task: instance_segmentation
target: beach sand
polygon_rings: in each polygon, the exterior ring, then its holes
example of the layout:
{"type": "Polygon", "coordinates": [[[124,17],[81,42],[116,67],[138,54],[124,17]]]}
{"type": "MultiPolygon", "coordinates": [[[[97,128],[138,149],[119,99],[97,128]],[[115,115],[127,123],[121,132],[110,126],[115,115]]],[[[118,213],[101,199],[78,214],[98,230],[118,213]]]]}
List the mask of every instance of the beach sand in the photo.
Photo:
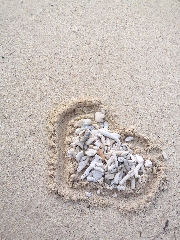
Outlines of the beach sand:
{"type": "Polygon", "coordinates": [[[180,2],[176,0],[150,1],[52,1],[48,0],[44,1],[5,1],[1,0],[1,65],[2,69],[1,78],[1,172],[0,176],[1,186],[1,214],[0,223],[1,239],[19,239],[100,240],[176,239],[180,236],[180,142],[179,133],[180,125],[180,79],[180,56],[179,52],[180,32],[180,20],[179,16],[180,2]],[[112,109],[118,123],[127,128],[131,125],[135,126],[136,130],[154,141],[160,142],[168,157],[165,162],[167,186],[159,190],[157,197],[150,205],[138,211],[126,213],[110,206],[96,206],[87,202],[66,200],[49,190],[48,185],[49,137],[47,132],[48,118],[51,111],[58,106],[71,100],[73,98],[99,99],[103,104],[112,109]]]}

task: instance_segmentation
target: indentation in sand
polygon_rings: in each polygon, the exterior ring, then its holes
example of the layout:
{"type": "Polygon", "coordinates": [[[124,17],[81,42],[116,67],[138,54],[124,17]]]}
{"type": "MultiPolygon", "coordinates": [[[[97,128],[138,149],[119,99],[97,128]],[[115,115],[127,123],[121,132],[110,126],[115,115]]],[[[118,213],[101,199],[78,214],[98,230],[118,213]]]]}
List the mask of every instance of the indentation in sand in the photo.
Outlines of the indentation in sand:
{"type": "Polygon", "coordinates": [[[164,161],[161,147],[146,137],[138,133],[132,128],[125,128],[120,126],[115,122],[115,118],[109,108],[103,106],[99,100],[83,99],[74,100],[67,103],[63,103],[53,109],[49,115],[47,129],[48,129],[49,143],[49,157],[48,166],[49,176],[48,185],[51,191],[68,200],[68,199],[76,201],[80,200],[87,201],[92,204],[102,206],[112,206],[124,211],[136,210],[149,205],[156,197],[160,189],[163,188],[165,182],[164,165],[164,161]],[[134,141],[128,143],[131,149],[133,149],[134,153],[139,154],[145,158],[151,159],[153,163],[153,170],[145,184],[141,187],[137,189],[129,191],[122,191],[118,193],[113,190],[103,189],[100,195],[96,192],[99,188],[98,183],[92,183],[85,181],[75,181],[70,178],[71,175],[76,172],[77,166],[75,160],[70,159],[67,154],[74,130],[74,122],[83,118],[89,118],[93,119],[95,112],[102,108],[106,109],[106,116],[111,130],[120,134],[122,139],[125,139],[129,135],[133,136],[134,141]],[[91,192],[91,197],[87,197],[86,192],[91,192]]]}

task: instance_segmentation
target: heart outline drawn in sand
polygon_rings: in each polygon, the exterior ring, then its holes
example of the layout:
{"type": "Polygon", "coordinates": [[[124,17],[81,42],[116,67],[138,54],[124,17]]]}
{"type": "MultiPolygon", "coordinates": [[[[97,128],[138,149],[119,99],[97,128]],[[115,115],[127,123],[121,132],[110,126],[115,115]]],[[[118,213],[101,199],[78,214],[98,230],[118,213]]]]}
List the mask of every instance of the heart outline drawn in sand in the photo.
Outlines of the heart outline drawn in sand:
{"type": "Polygon", "coordinates": [[[127,211],[135,210],[146,207],[155,200],[157,195],[161,189],[163,189],[166,181],[165,178],[165,171],[164,160],[161,147],[157,143],[153,142],[145,136],[138,133],[132,128],[128,128],[120,127],[112,113],[108,107],[102,105],[101,101],[97,99],[79,99],[70,101],[67,103],[63,103],[55,107],[49,114],[47,127],[49,140],[48,147],[49,145],[48,176],[48,186],[51,191],[62,197],[66,200],[70,200],[77,201],[81,200],[97,206],[111,206],[116,207],[120,210],[127,211]],[[74,181],[71,177],[76,168],[76,164],[66,155],[74,132],[74,123],[83,118],[93,118],[94,114],[102,108],[106,110],[107,119],[111,130],[120,134],[122,139],[125,139],[129,135],[134,137],[135,141],[131,144],[131,148],[135,151],[136,154],[141,154],[143,157],[152,159],[153,165],[153,170],[146,183],[141,189],[128,192],[121,192],[115,197],[113,197],[114,192],[109,190],[103,190],[101,195],[96,194],[98,187],[96,183],[89,183],[86,181],[74,181]],[[92,192],[91,198],[87,196],[86,192],[92,192]]]}

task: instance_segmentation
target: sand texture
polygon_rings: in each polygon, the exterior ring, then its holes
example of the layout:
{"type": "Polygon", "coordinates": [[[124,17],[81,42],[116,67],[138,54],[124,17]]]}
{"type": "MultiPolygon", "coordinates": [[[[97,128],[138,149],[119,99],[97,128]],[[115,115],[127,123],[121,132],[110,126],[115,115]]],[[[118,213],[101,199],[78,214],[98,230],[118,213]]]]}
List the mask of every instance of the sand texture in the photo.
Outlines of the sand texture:
{"type": "Polygon", "coordinates": [[[149,239],[178,240],[180,235],[180,95],[180,0],[146,1],[68,1],[49,1],[0,0],[1,24],[1,67],[0,123],[1,136],[0,141],[1,163],[0,180],[1,184],[0,239],[5,240],[37,239],[58,240],[145,240],[149,239]],[[108,190],[100,197],[95,195],[96,186],[79,183],[73,186],[69,180],[74,167],[66,155],[73,130],[73,122],[83,117],[91,117],[101,106],[106,107],[111,128],[121,133],[123,137],[127,136],[129,131],[133,131],[135,142],[132,148],[140,153],[151,157],[157,171],[151,175],[146,186],[137,193],[127,193],[114,199],[108,190]],[[84,192],[90,189],[93,194],[91,198],[87,198],[84,192]],[[162,157],[162,150],[168,155],[167,160],[162,157]]]}

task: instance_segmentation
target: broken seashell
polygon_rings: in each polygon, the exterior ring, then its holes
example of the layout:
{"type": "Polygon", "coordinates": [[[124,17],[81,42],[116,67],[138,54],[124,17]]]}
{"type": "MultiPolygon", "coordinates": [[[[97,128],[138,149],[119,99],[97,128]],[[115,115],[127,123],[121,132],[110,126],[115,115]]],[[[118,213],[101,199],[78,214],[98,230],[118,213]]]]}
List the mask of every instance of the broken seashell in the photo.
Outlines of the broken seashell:
{"type": "Polygon", "coordinates": [[[117,197],[117,193],[116,192],[111,196],[115,198],[117,197]]]}
{"type": "Polygon", "coordinates": [[[144,161],[142,157],[136,154],[136,159],[139,164],[143,164],[144,161]]]}
{"type": "Polygon", "coordinates": [[[99,195],[100,195],[101,192],[99,188],[97,191],[98,196],[99,195]]]}
{"type": "Polygon", "coordinates": [[[128,151],[124,151],[121,153],[121,157],[125,157],[130,153],[128,151]]]}
{"type": "Polygon", "coordinates": [[[118,184],[119,180],[120,172],[116,173],[116,174],[114,178],[114,183],[117,184],[118,184]]]}
{"type": "Polygon", "coordinates": [[[117,187],[118,192],[119,191],[124,191],[125,190],[125,186],[119,185],[117,187]]]}
{"type": "Polygon", "coordinates": [[[96,138],[98,134],[98,130],[93,130],[92,129],[91,134],[94,139],[95,136],[96,138]]]}
{"type": "Polygon", "coordinates": [[[135,189],[135,178],[131,178],[131,189],[135,189]]]}
{"type": "Polygon", "coordinates": [[[86,166],[89,160],[89,158],[86,159],[86,160],[79,162],[77,170],[77,172],[81,172],[86,166]]]}
{"type": "Polygon", "coordinates": [[[100,168],[102,167],[95,166],[94,169],[95,170],[99,172],[104,173],[104,169],[100,168]]]}
{"type": "Polygon", "coordinates": [[[101,108],[100,110],[102,114],[106,114],[106,110],[101,108]]]}
{"type": "Polygon", "coordinates": [[[162,151],[163,158],[166,160],[168,160],[168,157],[165,151],[162,151]]]}
{"type": "Polygon", "coordinates": [[[82,127],[80,128],[83,129],[88,130],[86,129],[90,130],[93,130],[95,128],[91,125],[86,124],[88,123],[84,123],[82,127]]]}
{"type": "Polygon", "coordinates": [[[91,149],[87,149],[89,150],[85,151],[85,154],[88,156],[94,156],[97,152],[97,150],[91,149]]]}
{"type": "Polygon", "coordinates": [[[94,178],[96,182],[100,179],[102,178],[103,174],[102,172],[95,170],[92,171],[93,178],[94,178]]]}
{"type": "Polygon", "coordinates": [[[91,192],[85,192],[85,193],[87,197],[91,197],[91,192]]]}
{"type": "Polygon", "coordinates": [[[119,176],[119,184],[121,180],[122,180],[123,176],[124,169],[122,169],[119,176]]]}
{"type": "Polygon", "coordinates": [[[82,119],[80,120],[74,124],[74,127],[82,127],[84,124],[91,125],[91,123],[92,123],[90,119],[82,119]]]}
{"type": "Polygon", "coordinates": [[[107,173],[109,174],[105,174],[105,179],[114,179],[114,174],[113,174],[107,173]]]}
{"type": "Polygon", "coordinates": [[[106,137],[113,139],[118,143],[120,144],[120,139],[119,141],[120,135],[116,133],[111,133],[102,129],[100,129],[97,131],[106,137]]]}
{"type": "Polygon", "coordinates": [[[135,175],[135,170],[130,170],[124,178],[120,181],[120,185],[123,185],[127,180],[135,175]]]}
{"type": "Polygon", "coordinates": [[[75,148],[70,148],[72,149],[68,150],[68,152],[67,156],[71,158],[75,158],[76,157],[76,153],[74,149],[75,148]]]}
{"type": "Polygon", "coordinates": [[[85,142],[87,141],[90,135],[89,129],[88,131],[87,129],[84,135],[80,140],[80,141],[84,143],[85,142]]]}
{"type": "Polygon", "coordinates": [[[101,143],[98,139],[94,144],[98,147],[102,146],[101,145],[101,143]]]}
{"type": "Polygon", "coordinates": [[[104,123],[104,129],[107,130],[108,130],[108,122],[106,120],[104,123]]]}
{"type": "Polygon", "coordinates": [[[79,133],[79,137],[82,137],[84,134],[86,130],[84,129],[80,131],[82,132],[79,133]]]}
{"type": "Polygon", "coordinates": [[[86,144],[84,144],[83,147],[84,150],[87,150],[88,148],[86,144]]]}
{"type": "Polygon", "coordinates": [[[100,148],[97,146],[93,146],[94,151],[95,150],[98,150],[100,148]]]}
{"type": "Polygon", "coordinates": [[[95,178],[91,176],[87,176],[87,181],[90,182],[96,182],[95,178]]]}
{"type": "Polygon", "coordinates": [[[79,162],[84,155],[83,151],[80,151],[76,156],[76,160],[79,162]]]}
{"type": "Polygon", "coordinates": [[[86,141],[86,145],[90,145],[92,143],[97,140],[97,137],[92,137],[94,138],[90,138],[86,141]]]}
{"type": "Polygon", "coordinates": [[[110,146],[111,143],[109,138],[106,138],[106,145],[109,146],[110,146]]]}
{"type": "Polygon", "coordinates": [[[95,121],[98,122],[104,122],[105,114],[104,114],[101,112],[96,112],[95,115],[95,121]]]}
{"type": "Polygon", "coordinates": [[[128,142],[133,140],[133,137],[131,136],[127,136],[129,137],[126,137],[125,141],[128,142]]]}
{"type": "Polygon", "coordinates": [[[69,179],[72,183],[73,182],[77,181],[78,177],[78,175],[76,174],[72,174],[69,179]]]}
{"type": "Polygon", "coordinates": [[[102,178],[98,180],[98,183],[102,185],[104,181],[104,180],[103,176],[102,178]]]}
{"type": "Polygon", "coordinates": [[[82,130],[81,128],[77,128],[75,131],[75,132],[78,136],[82,130]]]}
{"type": "Polygon", "coordinates": [[[95,167],[99,160],[99,159],[98,155],[96,155],[94,160],[91,162],[90,166],[86,169],[84,173],[81,177],[82,180],[88,176],[91,170],[95,167]]]}
{"type": "Polygon", "coordinates": [[[146,160],[145,163],[145,167],[150,168],[152,167],[152,162],[150,160],[146,160]]]}

